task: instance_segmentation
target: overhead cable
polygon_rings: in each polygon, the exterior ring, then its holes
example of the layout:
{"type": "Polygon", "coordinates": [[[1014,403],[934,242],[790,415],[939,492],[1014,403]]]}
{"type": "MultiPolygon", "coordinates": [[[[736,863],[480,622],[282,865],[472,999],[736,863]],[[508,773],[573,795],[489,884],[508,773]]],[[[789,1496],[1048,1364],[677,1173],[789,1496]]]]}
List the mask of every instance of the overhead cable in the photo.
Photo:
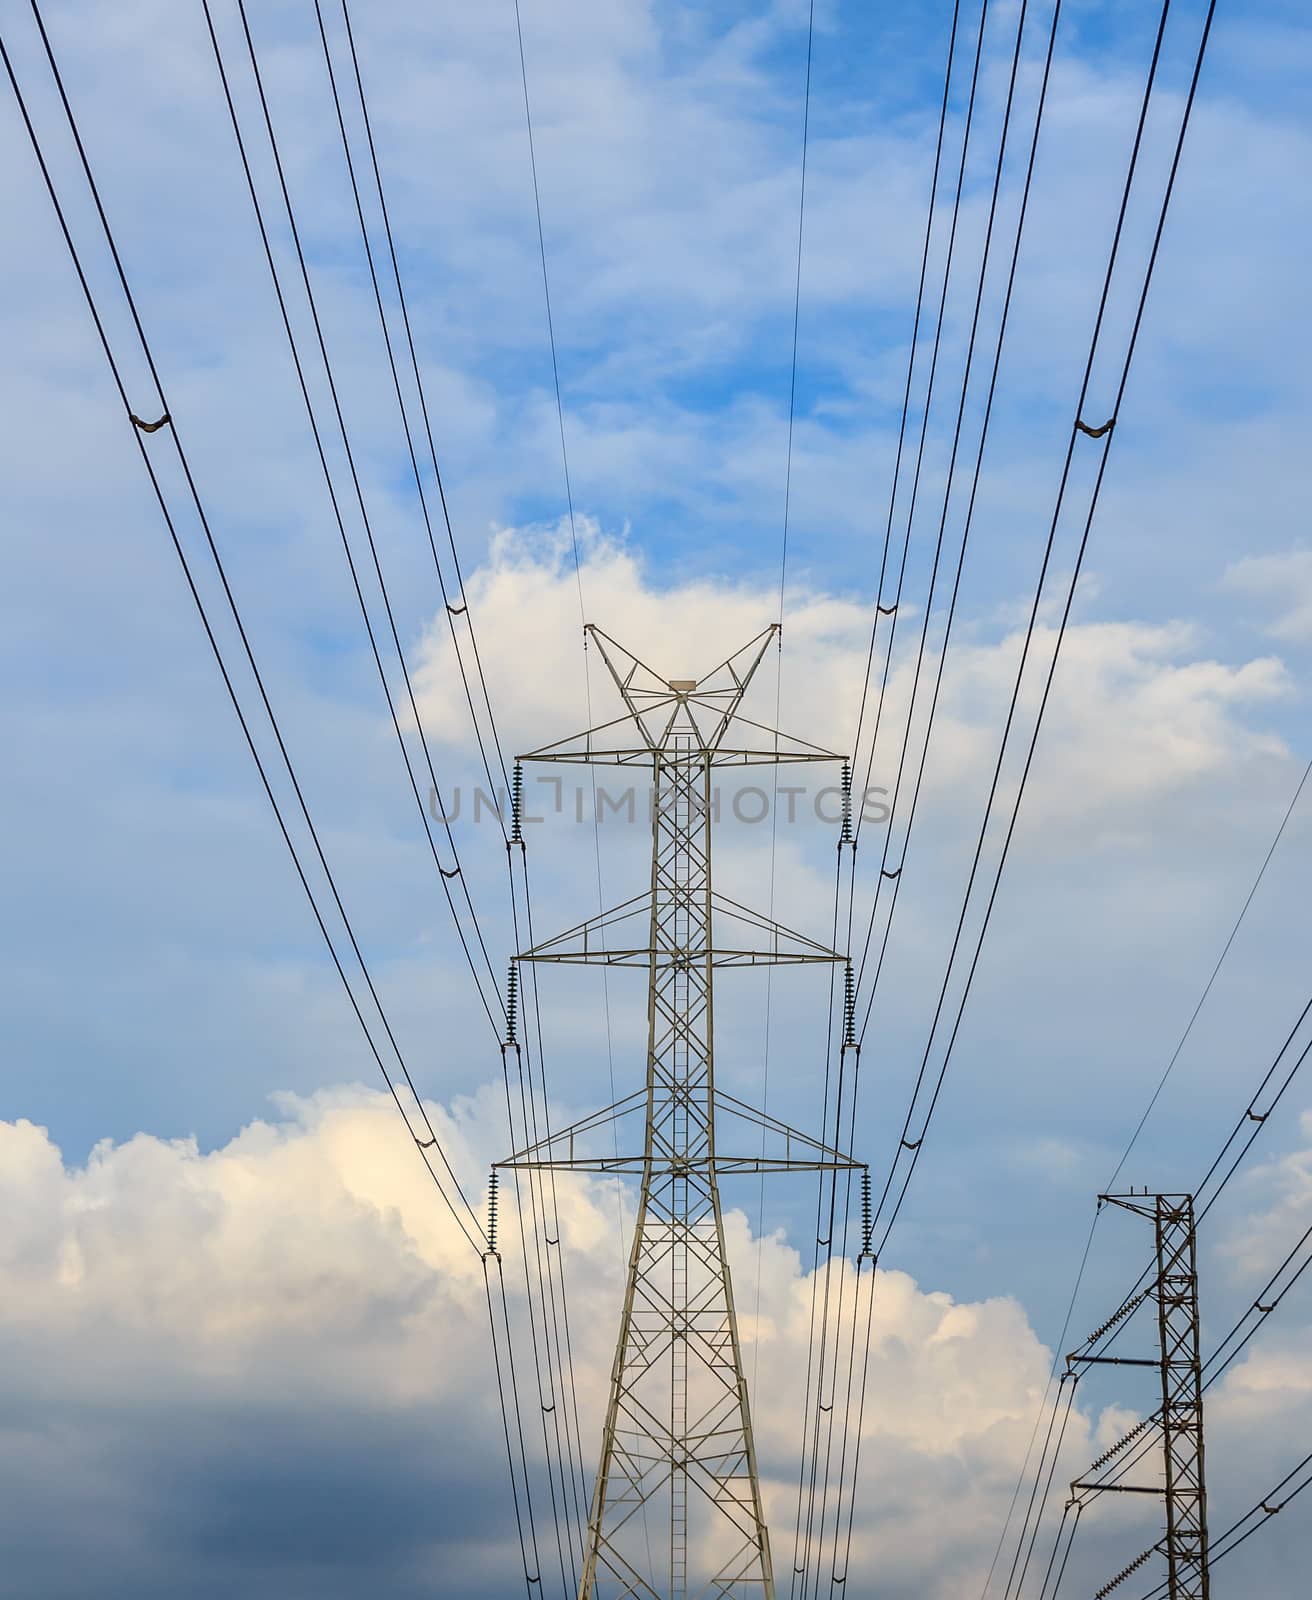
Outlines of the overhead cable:
{"type": "MultiPolygon", "coordinates": [[[[548,1241],[560,1232],[553,1180],[533,1172],[528,1179],[536,1274],[530,1271],[524,1208],[520,1205],[521,1241],[542,1417],[555,1433],[559,1470],[565,1491],[574,1501],[574,1526],[583,1523],[579,1478],[581,1448],[572,1431],[578,1421],[563,1260],[548,1241]],[[533,1301],[536,1294],[547,1353],[544,1380],[533,1301]],[[558,1403],[557,1391],[568,1385],[573,1405],[558,1403]],[[555,1214],[555,1223],[539,1224],[539,1209],[555,1214]]],[[[320,0],[315,0],[316,18],[347,171],[417,493],[470,718],[490,791],[497,790],[459,634],[452,619],[457,615],[468,616],[467,633],[493,751],[506,793],[510,785],[468,600],[454,607],[444,578],[380,287],[320,0]]],[[[460,594],[465,592],[456,542],[441,476],[424,385],[416,351],[348,5],[342,0],[342,17],[407,346],[444,523],[460,594]]],[[[524,1083],[524,1050],[515,1044],[524,1137],[519,1140],[509,1091],[508,1048],[501,1046],[512,1148],[538,1138],[538,1103],[530,1058],[528,1090],[524,1083]]],[[[518,901],[512,844],[499,806],[496,811],[507,853],[510,906],[518,944],[518,901]]],[[[519,852],[526,897],[529,893],[527,859],[521,839],[519,852]]],[[[544,1075],[542,1100],[544,1120],[548,1116],[544,1075]]],[[[516,1195],[520,1199],[520,1176],[515,1172],[516,1195]]]]}
{"type": "Polygon", "coordinates": [[[271,704],[186,454],[177,422],[165,400],[163,386],[89,162],[37,2],[32,0],[33,12],[95,207],[148,369],[157,391],[183,474],[278,750],[340,919],[398,1065],[417,1108],[426,1137],[416,1132],[351,984],[279,802],[220,645],[154,465],[135,422],[126,387],[8,53],[0,39],[0,54],[99,340],[190,593],[266,795],[321,934],[369,1048],[442,1199],[470,1247],[481,1254],[487,1243],[482,1227],[442,1149],[391,1028],[342,901],[271,704]],[[445,1182],[428,1152],[434,1151],[446,1174],[445,1182]]]}
{"type": "MultiPolygon", "coordinates": [[[[1238,913],[1198,999],[1156,1085],[1109,1179],[1102,1185],[1101,1193],[1112,1191],[1147,1122],[1179,1058],[1239,932],[1300,797],[1312,768],[1311,763],[1305,768],[1238,913]]],[[[1037,1435],[1063,1355],[1074,1309],[1081,1289],[1102,1207],[1096,1208],[1078,1264],[1061,1329],[1053,1347],[1055,1352],[1047,1383],[1034,1424],[980,1599],[987,1594],[1027,1473],[1037,1435]]],[[[1133,1302],[1133,1295],[1122,1303],[1122,1311],[1133,1302]]]]}

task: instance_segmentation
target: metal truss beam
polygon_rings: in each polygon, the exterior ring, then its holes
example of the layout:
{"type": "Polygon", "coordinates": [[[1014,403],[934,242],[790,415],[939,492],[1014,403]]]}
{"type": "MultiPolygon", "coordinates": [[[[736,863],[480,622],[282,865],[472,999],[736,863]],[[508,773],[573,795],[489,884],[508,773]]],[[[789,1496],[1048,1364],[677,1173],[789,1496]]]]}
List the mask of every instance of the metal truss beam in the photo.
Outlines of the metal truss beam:
{"type": "Polygon", "coordinates": [[[830,752],[746,721],[738,707],[777,630],[768,628],[700,679],[666,679],[599,629],[588,629],[625,705],[626,716],[520,759],[644,766],[652,773],[650,886],[646,892],[520,954],[520,960],[646,967],[648,974],[648,1042],[645,1085],[608,1107],[507,1158],[503,1167],[634,1175],[641,1185],[585,1547],[580,1600],[699,1600],[775,1600],[775,1583],[725,1241],[719,1183],[722,1174],[854,1169],[852,1158],[715,1088],[713,976],[717,967],[842,961],[846,957],[712,890],[712,772],[729,765],[841,759],[830,752]],[[642,1152],[606,1155],[596,1135],[616,1123],[642,1114],[642,1152]],[[720,1149],[720,1136],[732,1123],[751,1131],[751,1154],[720,1149]],[[732,732],[740,724],[767,736],[760,747],[732,732]]]}
{"type": "MultiPolygon", "coordinates": [[[[1162,1435],[1163,1483],[1155,1486],[1094,1479],[1094,1468],[1071,1484],[1073,1497],[1106,1492],[1160,1495],[1165,1503],[1165,1538],[1120,1575],[1119,1582],[1159,1548],[1167,1562],[1167,1590],[1170,1600],[1210,1600],[1199,1305],[1193,1196],[1185,1194],[1100,1195],[1100,1199],[1153,1222],[1156,1248],[1155,1281],[1105,1326],[1097,1336],[1120,1323],[1142,1303],[1156,1302],[1158,1355],[1155,1359],[1114,1357],[1078,1352],[1067,1359],[1071,1367],[1100,1364],[1155,1367],[1160,1373],[1161,1408],[1156,1418],[1162,1435]]],[[[1142,1424],[1121,1442],[1126,1444],[1146,1426],[1142,1424]]]]}
{"type": "MultiPolygon", "coordinates": [[[[663,1163],[658,1153],[619,1154],[588,1150],[593,1135],[647,1109],[647,1090],[638,1090],[607,1108],[559,1130],[496,1165],[501,1168],[560,1169],[598,1173],[641,1175],[650,1165],[653,1172],[678,1170],[685,1173],[698,1164],[709,1169],[711,1158],[707,1149],[696,1159],[690,1152],[669,1151],[663,1163]]],[[[713,1160],[718,1174],[832,1170],[861,1170],[864,1164],[719,1089],[715,1095],[718,1133],[729,1119],[748,1126],[782,1143],[782,1149],[736,1156],[717,1149],[713,1160]]]]}
{"type": "Polygon", "coordinates": [[[649,936],[652,918],[659,918],[665,933],[681,909],[677,895],[656,901],[651,890],[630,899],[520,953],[518,959],[539,962],[644,967],[703,962],[707,957],[716,967],[844,962],[847,957],[716,891],[710,895],[710,945],[693,949],[667,939],[656,948],[648,940],[637,944],[639,928],[649,936]]]}

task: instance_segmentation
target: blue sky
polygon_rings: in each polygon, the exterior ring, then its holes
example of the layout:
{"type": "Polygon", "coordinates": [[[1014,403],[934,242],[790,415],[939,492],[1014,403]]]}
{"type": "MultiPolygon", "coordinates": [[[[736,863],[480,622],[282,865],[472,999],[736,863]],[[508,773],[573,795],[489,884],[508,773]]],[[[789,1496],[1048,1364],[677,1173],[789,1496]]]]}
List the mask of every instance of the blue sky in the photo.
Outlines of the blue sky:
{"type": "MultiPolygon", "coordinates": [[[[457,1439],[491,1509],[505,1500],[489,1417],[461,1389],[487,1383],[486,1350],[376,1087],[192,613],[8,92],[3,97],[5,1045],[0,1088],[22,1244],[0,1258],[31,1308],[4,1324],[13,1428],[2,1445],[31,1564],[72,1483],[89,1532],[44,1587],[19,1563],[11,1592],[359,1592],[311,1554],[327,1503],[356,1509],[377,1593],[432,1592],[432,1572],[460,1570],[463,1593],[514,1593],[425,1438],[457,1439]],[[336,1489],[302,1465],[360,1442],[336,1489]],[[208,1262],[215,1291],[178,1282],[179,1261],[208,1262]],[[404,1498],[418,1481],[430,1518],[418,1536],[404,1498]]],[[[957,1594],[982,1580],[1098,1190],[1176,1043],[1310,754],[1306,188],[1312,36],[1298,6],[1220,7],[1141,341],[1017,839],[931,1140],[884,1266],[906,1276],[888,1334],[914,1352],[957,1303],[973,1326],[958,1370],[878,1368],[868,1558],[890,1593],[957,1594]],[[900,1479],[959,1510],[961,1538],[913,1557],[889,1543],[900,1479]]],[[[633,4],[523,7],[565,423],[589,619],[696,672],[768,623],[778,602],[807,9],[633,4]]],[[[50,4],[48,24],[161,369],[279,715],[354,919],[419,1082],[455,1120],[473,1186],[504,1142],[496,1071],[399,759],[311,443],[198,6],[50,4]]],[[[452,516],[507,749],[584,724],[577,612],[512,7],[361,7],[355,25],[452,516]]],[[[877,1170],[892,1154],[966,875],[1036,574],[1148,56],[1147,7],[1066,5],[921,818],[868,1051],[859,1142],[877,1170]]],[[[883,537],[950,7],[816,6],[780,718],[786,727],[850,743],[883,537]]],[[[445,783],[469,790],[475,756],[397,420],[311,5],[253,4],[250,11],[302,236],[407,656],[445,783]]],[[[1206,1164],[1306,997],[1303,929],[1312,848],[1308,795],[1294,819],[1125,1180],[1186,1186],[1206,1164]]],[[[936,529],[1018,7],[993,1],[878,781],[890,784],[936,529]]],[[[1305,1086],[1265,1135],[1204,1245],[1208,1325],[1221,1329],[1302,1229],[1312,1106],[1305,1086]]],[[[1290,1298],[1242,1383],[1218,1405],[1218,1508],[1245,1506],[1303,1452],[1309,1301],[1290,1298]]],[[[27,8],[10,0],[0,22],[133,392],[148,394],[27,8]]],[[[575,1116],[608,1098],[608,1061],[595,977],[555,977],[543,989],[552,1095],[575,1116]]],[[[771,991],[771,1109],[811,1123],[823,1057],[822,991],[781,973],[771,991]]],[[[1175,5],[1124,283],[1140,272],[1203,6],[1175,5]]],[[[553,818],[533,840],[537,921],[561,928],[592,911],[592,833],[553,818]]],[[[776,905],[795,926],[824,926],[833,838],[817,825],[780,830],[776,905]]],[[[768,1243],[779,1331],[802,1271],[806,1188],[729,1196],[768,1243]]],[[[600,1330],[600,1368],[614,1315],[614,1242],[599,1244],[607,1195],[579,1188],[578,1291],[600,1330]]],[[[734,1093],[759,1092],[761,989],[726,978],[720,1070],[734,1093]]],[[[510,939],[500,835],[465,818],[457,838],[500,967],[510,939]]],[[[1009,246],[1050,9],[1031,6],[998,225],[1009,246]]],[[[1236,1580],[1279,1595],[1306,1551],[1306,1519],[1263,1534],[1229,1564],[1236,1580]]],[[[261,193],[275,216],[274,180],[231,6],[214,7],[261,193]]],[[[1101,1228],[1077,1319],[1093,1324],[1138,1264],[1133,1239],[1101,1228]]],[[[614,1059],[621,1093],[640,1072],[642,993],[613,982],[614,1059]]],[[[728,826],[725,883],[760,901],[769,830],[728,826]]],[[[642,829],[603,830],[608,899],[636,889],[644,873],[642,829]]],[[[946,142],[958,154],[977,6],[966,5],[946,142]]],[[[1090,1535],[1093,1587],[1120,1563],[1114,1519],[1090,1535]]],[[[1087,1407],[1088,1439],[1135,1395],[1107,1383],[1087,1407]]],[[[983,328],[997,331],[1002,258],[989,270],[983,328]]],[[[1119,287],[1107,347],[1122,349],[1132,305],[1119,287]]],[[[970,459],[982,410],[981,373],[967,392],[970,459]]],[[[959,493],[949,502],[948,549],[962,537],[959,493]]],[[[285,225],[273,230],[279,268],[291,270],[285,225]]],[[[306,349],[312,334],[298,293],[292,314],[306,349]]]]}

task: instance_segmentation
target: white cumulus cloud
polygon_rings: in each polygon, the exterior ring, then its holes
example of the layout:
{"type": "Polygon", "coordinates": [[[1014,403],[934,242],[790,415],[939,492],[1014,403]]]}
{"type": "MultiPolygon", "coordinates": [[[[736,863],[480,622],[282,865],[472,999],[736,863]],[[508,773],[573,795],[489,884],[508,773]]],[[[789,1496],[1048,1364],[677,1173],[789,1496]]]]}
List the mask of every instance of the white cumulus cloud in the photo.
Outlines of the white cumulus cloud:
{"type": "MultiPolygon", "coordinates": [[[[99,1144],[83,1167],[68,1167],[44,1130],[25,1121],[0,1124],[0,1164],[11,1223],[0,1246],[0,1338],[9,1424],[0,1444],[5,1479],[26,1471],[26,1517],[78,1520],[89,1536],[54,1562],[70,1593],[77,1574],[99,1573],[87,1592],[151,1592],[162,1518],[171,1518],[172,1585],[193,1592],[192,1574],[209,1562],[231,1581],[256,1554],[235,1523],[216,1552],[229,1516],[252,1506],[272,1474],[286,1500],[283,1546],[274,1560],[254,1529],[268,1587],[321,1567],[316,1542],[336,1548],[333,1517],[344,1516],[369,1551],[378,1518],[395,1531],[376,1592],[406,1594],[422,1576],[435,1594],[512,1594],[513,1544],[481,1265],[442,1211],[386,1097],[356,1088],[281,1100],[277,1116],[255,1122],[217,1150],[142,1134],[119,1145],[99,1144]],[[432,1499],[425,1517],[386,1511],[417,1482],[432,1499]],[[486,1499],[468,1525],[456,1511],[463,1481],[486,1499]],[[120,1509],[112,1539],[98,1521],[111,1497],[120,1509]]],[[[945,1600],[958,1578],[974,1574],[1043,1387],[1050,1359],[1012,1300],[960,1304],[896,1271],[878,1276],[855,1565],[863,1574],[891,1566],[945,1600]],[[934,1500],[961,1495],[963,1511],[950,1541],[935,1528],[934,1500]]],[[[741,1212],[728,1216],[769,1506],[782,1563],[790,1547],[812,1284],[795,1251],[776,1235],[757,1242],[741,1212]]],[[[560,1183],[585,1454],[595,1446],[618,1304],[619,1263],[613,1194],[603,1185],[560,1183]]],[[[452,1115],[431,1111],[456,1163],[472,1172],[496,1135],[490,1095],[452,1115]]],[[[521,1349],[521,1397],[531,1411],[528,1351],[521,1349]]],[[[502,1246],[514,1280],[513,1221],[502,1246]]],[[[322,1592],[349,1592],[340,1573],[322,1592]]]]}

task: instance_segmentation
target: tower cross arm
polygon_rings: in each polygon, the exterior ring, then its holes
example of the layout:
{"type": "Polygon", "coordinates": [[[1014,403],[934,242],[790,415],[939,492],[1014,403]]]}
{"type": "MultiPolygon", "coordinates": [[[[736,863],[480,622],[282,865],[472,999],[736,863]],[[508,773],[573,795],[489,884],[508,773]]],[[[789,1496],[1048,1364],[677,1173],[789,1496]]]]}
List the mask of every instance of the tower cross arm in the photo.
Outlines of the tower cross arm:
{"type": "Polygon", "coordinates": [[[647,1091],[640,1088],[617,1102],[543,1138],[495,1164],[499,1169],[566,1170],[604,1174],[640,1174],[648,1168],[674,1172],[712,1167],[717,1175],[807,1171],[861,1171],[866,1164],[721,1090],[715,1093],[717,1138],[730,1122],[744,1124],[766,1136],[757,1151],[742,1155],[709,1150],[697,1159],[653,1157],[650,1152],[620,1153],[595,1153],[593,1135],[648,1107],[647,1091]]]}
{"type": "Polygon", "coordinates": [[[624,715],[519,755],[518,761],[609,764],[620,766],[650,764],[674,737],[685,739],[714,766],[727,766],[845,760],[844,756],[806,739],[785,734],[740,715],[740,705],[770,645],[779,635],[778,624],[772,624],[700,678],[664,678],[643,660],[591,623],[585,631],[604,663],[626,710],[624,715]],[[736,737],[738,729],[752,731],[736,737]]]}

